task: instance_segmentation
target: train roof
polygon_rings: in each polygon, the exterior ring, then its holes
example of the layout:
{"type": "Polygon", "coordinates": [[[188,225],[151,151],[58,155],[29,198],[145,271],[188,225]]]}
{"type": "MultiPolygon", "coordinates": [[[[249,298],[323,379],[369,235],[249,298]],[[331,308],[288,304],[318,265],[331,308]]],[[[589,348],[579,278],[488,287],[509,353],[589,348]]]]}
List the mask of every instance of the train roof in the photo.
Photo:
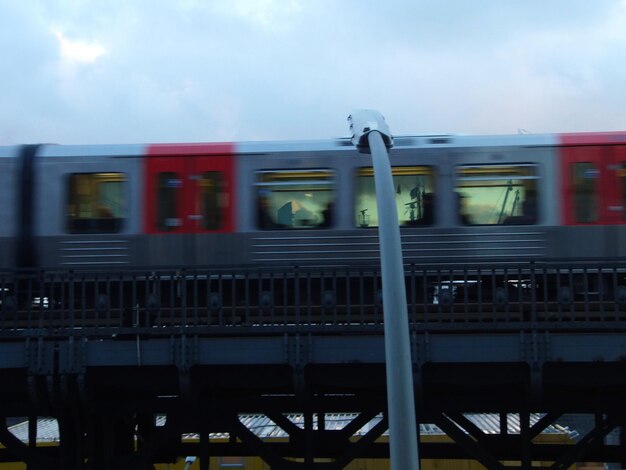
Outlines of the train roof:
{"type": "MultiPolygon", "coordinates": [[[[523,135],[479,136],[451,135],[443,134],[439,135],[406,135],[394,136],[394,149],[405,148],[450,148],[473,147],[532,146],[548,146],[558,144],[558,139],[553,135],[523,135]]],[[[312,151],[325,151],[356,150],[349,137],[322,141],[262,142],[244,142],[236,144],[237,153],[247,154],[262,153],[312,151]]]]}
{"type": "MultiPolygon", "coordinates": [[[[355,149],[349,137],[322,140],[266,141],[256,141],[229,143],[202,143],[124,144],[71,145],[44,144],[37,155],[48,157],[106,156],[125,157],[179,155],[217,155],[240,154],[248,155],[273,153],[328,152],[355,151],[355,149]]],[[[566,145],[585,145],[626,144],[626,130],[617,132],[608,132],[553,134],[480,135],[400,135],[394,137],[394,149],[402,149],[506,147],[532,147],[566,145]]],[[[19,154],[21,146],[0,146],[0,158],[11,158],[19,154]]]]}
{"type": "Polygon", "coordinates": [[[50,157],[78,157],[87,156],[91,157],[102,156],[125,157],[134,157],[146,155],[146,145],[138,144],[111,144],[109,145],[45,145],[38,154],[39,156],[50,157]]]}
{"type": "Polygon", "coordinates": [[[0,146],[0,158],[14,158],[19,154],[20,148],[19,146],[6,146],[4,147],[0,146]]]}

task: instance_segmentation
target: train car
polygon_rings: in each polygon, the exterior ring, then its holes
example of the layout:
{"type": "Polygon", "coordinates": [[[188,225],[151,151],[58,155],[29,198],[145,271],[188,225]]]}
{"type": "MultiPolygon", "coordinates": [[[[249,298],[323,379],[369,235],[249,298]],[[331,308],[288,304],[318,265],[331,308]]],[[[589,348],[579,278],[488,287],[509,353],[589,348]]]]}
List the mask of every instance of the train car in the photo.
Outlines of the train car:
{"type": "Polygon", "coordinates": [[[92,268],[138,265],[142,262],[140,249],[142,225],[141,221],[144,212],[143,185],[144,146],[61,146],[47,145],[39,147],[33,168],[33,183],[32,189],[34,225],[32,230],[34,261],[32,267],[74,269],[88,266],[92,268]]]}
{"type": "MultiPolygon", "coordinates": [[[[535,226],[556,225],[556,210],[548,204],[537,209],[541,216],[533,221],[514,220],[513,216],[520,214],[525,200],[540,193],[547,200],[555,200],[554,187],[546,183],[556,177],[556,162],[546,145],[550,142],[541,137],[523,142],[516,138],[497,140],[440,136],[398,138],[390,154],[405,261],[417,263],[461,263],[480,260],[524,259],[549,256],[547,234],[535,226]]],[[[332,200],[335,213],[330,230],[308,230],[307,224],[298,220],[298,211],[293,211],[293,218],[280,226],[280,237],[248,222],[243,230],[250,234],[250,261],[256,263],[319,263],[347,265],[377,261],[378,257],[378,220],[371,158],[345,146],[346,142],[336,142],[344,147],[317,150],[301,157],[271,148],[263,158],[254,158],[252,149],[243,152],[241,159],[242,174],[248,177],[243,186],[246,200],[254,202],[261,190],[270,198],[273,212],[277,214],[283,206],[284,184],[303,184],[302,189],[291,187],[288,199],[299,207],[313,207],[314,220],[322,220],[321,212],[326,200],[332,200]],[[316,194],[303,178],[313,171],[325,174],[326,185],[321,204],[313,205],[316,194]]]]}
{"type": "MultiPolygon", "coordinates": [[[[109,270],[122,267],[283,266],[345,266],[374,262],[379,258],[377,230],[378,221],[371,157],[358,152],[346,138],[325,141],[83,146],[47,145],[0,148],[0,193],[3,202],[0,217],[0,268],[85,269],[109,270]]],[[[420,264],[506,263],[542,259],[593,259],[623,257],[626,253],[626,133],[492,136],[398,136],[390,153],[396,197],[396,209],[400,223],[405,262],[420,264]]]]}

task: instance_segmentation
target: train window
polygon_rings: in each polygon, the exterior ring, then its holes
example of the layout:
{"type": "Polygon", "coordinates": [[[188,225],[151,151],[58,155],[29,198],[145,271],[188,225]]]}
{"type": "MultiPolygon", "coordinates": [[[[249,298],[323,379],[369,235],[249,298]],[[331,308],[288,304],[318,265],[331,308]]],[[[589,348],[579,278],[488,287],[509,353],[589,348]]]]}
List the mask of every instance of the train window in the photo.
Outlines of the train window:
{"type": "Polygon", "coordinates": [[[182,182],[180,177],[177,173],[171,172],[160,172],[157,176],[157,191],[156,220],[155,222],[157,230],[164,232],[172,231],[181,225],[181,220],[178,207],[178,204],[182,182]]]}
{"type": "Polygon", "coordinates": [[[459,222],[465,225],[525,225],[537,223],[537,198],[538,166],[531,164],[521,165],[480,165],[462,166],[457,168],[456,189],[456,194],[459,222]]]}
{"type": "Polygon", "coordinates": [[[263,171],[257,172],[257,180],[255,184],[257,191],[257,226],[261,229],[292,229],[327,228],[333,226],[334,182],[333,171],[321,169],[307,170],[263,171]]]}
{"type": "Polygon", "coordinates": [[[67,229],[69,233],[113,233],[122,231],[122,223],[126,215],[125,175],[121,173],[89,173],[87,174],[70,174],[68,182],[67,229]]]}
{"type": "Polygon", "coordinates": [[[219,230],[222,226],[224,217],[224,211],[228,205],[227,194],[225,190],[225,185],[222,172],[212,171],[201,173],[198,183],[198,205],[201,215],[201,225],[204,230],[219,230]]]}
{"type": "Polygon", "coordinates": [[[597,206],[597,193],[596,182],[599,176],[599,171],[593,162],[578,162],[573,164],[572,183],[574,206],[575,218],[577,222],[586,223],[596,222],[598,217],[597,206]]]}
{"type": "MultiPolygon", "coordinates": [[[[396,192],[396,207],[400,226],[428,226],[434,224],[434,173],[431,167],[423,166],[415,167],[392,167],[392,173],[393,181],[396,192]]],[[[374,182],[373,168],[360,168],[357,173],[356,192],[355,222],[357,227],[365,228],[378,226],[378,215],[374,182]]]]}

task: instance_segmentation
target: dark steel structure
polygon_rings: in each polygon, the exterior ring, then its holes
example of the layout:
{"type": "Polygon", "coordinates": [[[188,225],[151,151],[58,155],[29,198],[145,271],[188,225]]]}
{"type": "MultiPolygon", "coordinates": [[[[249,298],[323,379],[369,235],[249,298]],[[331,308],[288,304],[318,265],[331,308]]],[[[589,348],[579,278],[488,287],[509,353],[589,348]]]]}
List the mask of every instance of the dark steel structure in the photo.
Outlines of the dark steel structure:
{"type": "MultiPolygon", "coordinates": [[[[376,441],[387,429],[380,275],[377,268],[365,265],[348,268],[121,270],[114,273],[57,271],[0,273],[0,413],[5,417],[31,417],[30,442],[22,443],[8,431],[6,419],[0,429],[1,461],[26,461],[29,468],[98,469],[149,468],[153,462],[173,462],[178,456],[197,455],[206,470],[209,455],[259,455],[274,468],[341,468],[356,457],[387,457],[387,444],[376,441]],[[247,413],[264,414],[290,435],[287,443],[264,443],[238,417],[247,413]],[[54,416],[60,424],[60,445],[53,447],[36,447],[36,416],[54,416]],[[357,417],[342,430],[326,430],[325,413],[354,413],[357,417]],[[229,443],[209,442],[210,432],[230,433],[229,443]],[[351,439],[355,432],[381,414],[362,439],[351,439]],[[201,442],[191,445],[180,440],[183,433],[199,433],[201,442]],[[288,413],[304,414],[304,427],[289,421],[288,413]],[[334,463],[320,462],[319,458],[332,458],[334,463]]],[[[623,335],[626,329],[626,261],[574,263],[551,262],[466,266],[405,266],[418,423],[435,423],[453,439],[455,444],[421,444],[420,458],[472,458],[491,468],[503,468],[502,461],[519,461],[519,468],[530,468],[532,460],[552,460],[556,469],[564,469],[576,461],[625,462],[626,446],[604,444],[606,434],[626,424],[626,342],[623,335]],[[596,425],[573,446],[535,444],[532,439],[567,412],[593,415],[596,425]],[[464,415],[472,412],[519,413],[522,432],[513,434],[502,418],[500,435],[486,435],[464,415]],[[543,417],[531,425],[531,413],[541,413],[543,417]]]]}

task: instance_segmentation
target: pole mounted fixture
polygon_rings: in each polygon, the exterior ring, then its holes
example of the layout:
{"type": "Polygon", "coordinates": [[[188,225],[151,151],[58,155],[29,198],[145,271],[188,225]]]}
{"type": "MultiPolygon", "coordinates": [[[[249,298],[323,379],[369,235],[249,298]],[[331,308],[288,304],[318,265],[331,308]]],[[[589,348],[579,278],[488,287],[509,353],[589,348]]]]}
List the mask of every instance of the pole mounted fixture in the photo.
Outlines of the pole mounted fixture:
{"type": "Polygon", "coordinates": [[[378,111],[372,110],[366,110],[353,110],[348,117],[349,126],[352,135],[351,140],[360,152],[365,153],[370,153],[370,145],[368,140],[368,136],[371,132],[375,131],[379,132],[387,149],[393,148],[393,138],[384,117],[378,111]]]}
{"type": "Polygon", "coordinates": [[[348,118],[352,135],[352,142],[361,153],[371,153],[374,172],[381,262],[386,368],[390,450],[390,462],[392,470],[419,470],[419,459],[417,445],[418,438],[415,414],[415,404],[405,281],[400,232],[396,207],[395,192],[388,150],[394,143],[388,126],[380,113],[372,110],[358,110],[352,112],[348,118]]]}

